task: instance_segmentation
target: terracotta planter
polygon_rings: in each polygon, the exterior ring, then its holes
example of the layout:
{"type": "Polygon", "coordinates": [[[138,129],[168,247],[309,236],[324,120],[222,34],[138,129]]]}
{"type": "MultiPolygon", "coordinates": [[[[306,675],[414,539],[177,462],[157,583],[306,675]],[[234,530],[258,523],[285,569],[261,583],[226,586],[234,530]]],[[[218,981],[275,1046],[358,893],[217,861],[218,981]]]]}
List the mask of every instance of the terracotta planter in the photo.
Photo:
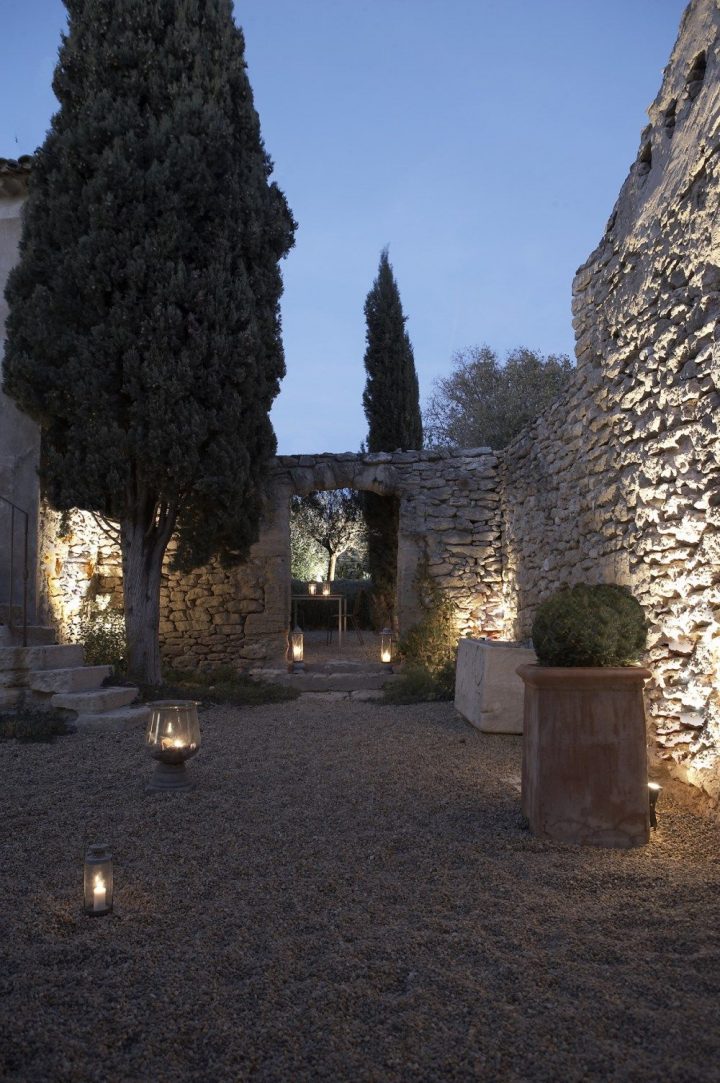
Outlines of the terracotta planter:
{"type": "Polygon", "coordinates": [[[645,845],[649,839],[649,820],[646,741],[643,684],[652,674],[645,668],[560,668],[523,665],[516,671],[525,684],[522,783],[522,806],[533,833],[567,843],[623,848],[645,845]]]}

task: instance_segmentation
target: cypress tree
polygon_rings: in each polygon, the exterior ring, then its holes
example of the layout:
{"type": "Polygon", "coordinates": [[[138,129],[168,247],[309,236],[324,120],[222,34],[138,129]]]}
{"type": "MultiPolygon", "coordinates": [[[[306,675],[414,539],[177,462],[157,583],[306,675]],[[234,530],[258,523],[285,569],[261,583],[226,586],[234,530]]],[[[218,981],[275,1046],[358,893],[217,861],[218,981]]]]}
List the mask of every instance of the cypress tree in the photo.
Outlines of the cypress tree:
{"type": "MultiPolygon", "coordinates": [[[[377,276],[365,302],[366,332],[366,349],[364,361],[367,377],[363,403],[368,425],[367,450],[373,452],[421,449],[423,440],[418,381],[415,369],[413,351],[407,331],[399,291],[385,248],[381,254],[377,276]]],[[[390,623],[395,606],[397,543],[399,520],[399,505],[396,497],[365,493],[364,508],[368,532],[368,561],[374,587],[375,619],[378,624],[390,623]]]]}
{"type": "Polygon", "coordinates": [[[119,520],[131,675],[153,684],[160,680],[158,633],[161,566],[171,535],[177,536],[176,565],[189,569],[217,554],[228,564],[242,559],[257,534],[262,480],[276,440],[267,414],[284,372],[279,309],[282,282],[278,262],[292,246],[295,224],[282,193],[269,179],[273,168],[264,148],[245,65],[243,34],[233,21],[231,0],[66,0],[69,27],[62,40],[53,86],[61,106],[34,161],[18,264],[9,278],[5,389],[42,427],[41,479],[47,496],[57,509],[82,508],[119,520]]]}
{"type": "Polygon", "coordinates": [[[377,277],[365,301],[366,335],[366,350],[364,360],[367,377],[363,398],[363,404],[368,424],[367,450],[371,452],[417,449],[422,447],[423,437],[418,384],[412,347],[405,327],[406,319],[403,313],[399,291],[386,250],[381,253],[377,277]]]}

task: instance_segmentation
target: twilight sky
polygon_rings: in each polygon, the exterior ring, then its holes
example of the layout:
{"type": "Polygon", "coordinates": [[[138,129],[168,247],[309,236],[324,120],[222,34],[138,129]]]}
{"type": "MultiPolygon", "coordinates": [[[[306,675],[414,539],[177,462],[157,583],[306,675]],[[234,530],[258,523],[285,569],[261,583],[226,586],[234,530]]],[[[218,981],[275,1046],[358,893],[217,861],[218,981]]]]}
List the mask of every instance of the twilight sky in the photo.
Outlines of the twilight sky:
{"type": "MultiPolygon", "coordinates": [[[[288,372],[272,414],[281,453],[357,450],[367,431],[361,401],[364,380],[364,300],[376,273],[380,250],[387,243],[408,320],[423,402],[430,396],[434,379],[449,372],[454,351],[485,342],[501,354],[520,344],[546,352],[572,352],[571,283],[573,273],[598,243],[620,187],[637,152],[646,109],[657,94],[686,0],[332,0],[235,0],[236,19],[245,31],[248,67],[265,142],[299,227],[295,247],[284,264],[283,328],[288,372]]],[[[50,84],[65,13],[61,0],[0,0],[3,16],[0,74],[0,157],[32,152],[42,140],[55,106],[50,84]]]]}

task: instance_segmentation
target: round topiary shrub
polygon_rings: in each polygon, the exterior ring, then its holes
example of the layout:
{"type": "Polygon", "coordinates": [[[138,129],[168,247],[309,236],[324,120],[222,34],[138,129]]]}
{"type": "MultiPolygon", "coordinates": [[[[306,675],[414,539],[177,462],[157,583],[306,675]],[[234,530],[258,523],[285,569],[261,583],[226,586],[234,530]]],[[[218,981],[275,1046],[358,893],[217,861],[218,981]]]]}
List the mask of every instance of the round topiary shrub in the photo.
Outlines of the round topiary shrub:
{"type": "Polygon", "coordinates": [[[627,588],[612,584],[580,585],[562,588],[543,602],[538,608],[532,628],[532,640],[540,664],[545,666],[564,667],[595,667],[626,666],[638,661],[646,646],[647,624],[642,608],[627,588]]]}

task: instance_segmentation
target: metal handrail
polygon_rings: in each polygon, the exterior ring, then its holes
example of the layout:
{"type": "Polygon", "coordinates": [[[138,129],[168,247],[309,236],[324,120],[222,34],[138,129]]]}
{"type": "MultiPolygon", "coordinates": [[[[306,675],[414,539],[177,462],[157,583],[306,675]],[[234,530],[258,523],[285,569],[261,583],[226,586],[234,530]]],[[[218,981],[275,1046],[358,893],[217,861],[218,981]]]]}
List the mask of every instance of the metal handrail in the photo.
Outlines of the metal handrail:
{"type": "Polygon", "coordinates": [[[22,619],[23,633],[22,646],[27,647],[29,558],[29,514],[7,498],[0,495],[0,502],[10,507],[11,511],[10,530],[10,555],[9,586],[10,594],[9,603],[8,624],[12,631],[14,624],[13,617],[14,603],[15,525],[16,513],[24,517],[23,587],[22,619]]]}

